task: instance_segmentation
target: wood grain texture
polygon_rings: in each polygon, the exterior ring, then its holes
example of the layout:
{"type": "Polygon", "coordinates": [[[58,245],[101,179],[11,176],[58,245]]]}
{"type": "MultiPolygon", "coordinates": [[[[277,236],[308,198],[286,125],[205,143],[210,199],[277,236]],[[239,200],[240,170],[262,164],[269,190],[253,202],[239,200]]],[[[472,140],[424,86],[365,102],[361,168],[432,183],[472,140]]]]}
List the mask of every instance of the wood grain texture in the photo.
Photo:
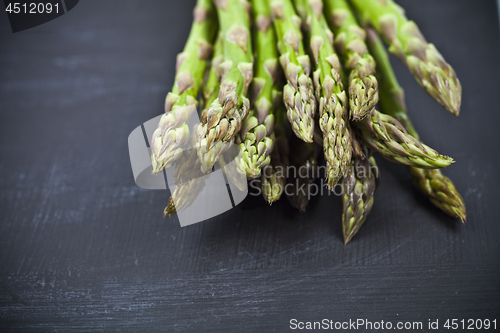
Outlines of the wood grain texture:
{"type": "Polygon", "coordinates": [[[313,198],[306,215],[295,213],[285,200],[268,207],[260,197],[248,197],[239,207],[205,222],[181,229],[176,218],[162,219],[169,192],[140,190],[134,183],[127,150],[127,136],[134,128],[162,112],[164,99],[173,82],[176,54],[181,50],[189,32],[194,1],[82,1],[69,14],[36,28],[12,35],[5,16],[0,15],[0,274],[0,331],[48,332],[143,331],[276,332],[288,331],[290,318],[307,321],[327,318],[338,321],[361,318],[377,321],[486,318],[500,320],[500,226],[498,158],[498,92],[500,88],[500,34],[494,1],[399,1],[454,68],[465,88],[460,118],[452,117],[426,94],[399,62],[392,62],[407,95],[408,106],[423,140],[439,151],[455,158],[457,162],[445,171],[463,195],[468,209],[468,223],[464,226],[442,214],[414,189],[406,169],[377,157],[382,177],[371,216],[350,245],[343,246],[341,231],[341,199],[332,195],[313,198]]]}

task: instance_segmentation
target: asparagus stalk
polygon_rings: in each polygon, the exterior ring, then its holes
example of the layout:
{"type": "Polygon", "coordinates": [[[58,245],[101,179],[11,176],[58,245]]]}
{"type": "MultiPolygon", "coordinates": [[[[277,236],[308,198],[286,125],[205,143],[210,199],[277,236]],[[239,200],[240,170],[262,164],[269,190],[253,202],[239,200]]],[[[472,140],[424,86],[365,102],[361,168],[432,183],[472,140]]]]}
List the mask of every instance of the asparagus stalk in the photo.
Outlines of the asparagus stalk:
{"type": "Polygon", "coordinates": [[[299,138],[306,142],[312,142],[314,130],[314,115],[317,107],[317,103],[314,96],[313,85],[310,75],[311,66],[309,57],[305,52],[302,40],[302,35],[300,30],[301,20],[296,14],[293,6],[291,0],[272,0],[270,5],[273,22],[276,32],[278,49],[281,55],[279,59],[287,80],[283,93],[284,102],[287,109],[287,116],[293,131],[299,138]]]}
{"type": "Polygon", "coordinates": [[[219,72],[219,68],[224,59],[223,52],[223,35],[219,32],[216,39],[214,46],[213,52],[213,56],[211,62],[210,67],[207,74],[205,83],[202,89],[203,100],[205,108],[207,108],[217,99],[220,87],[219,72]]]}
{"type": "Polygon", "coordinates": [[[287,153],[287,141],[280,138],[275,140],[275,147],[273,151],[270,164],[264,168],[260,180],[261,189],[263,197],[270,205],[280,199],[286,184],[286,169],[287,165],[284,161],[285,156],[283,154],[287,153]]]}
{"type": "MultiPolygon", "coordinates": [[[[407,112],[404,95],[404,91],[399,84],[390,64],[388,55],[381,41],[374,30],[368,28],[368,44],[371,53],[377,61],[378,67],[377,77],[379,77],[381,98],[380,105],[382,111],[400,121],[407,130],[409,134],[418,140],[419,136],[412,124],[407,112]]],[[[440,169],[430,170],[413,167],[407,167],[414,177],[414,182],[417,188],[430,199],[433,204],[447,214],[453,217],[458,218],[465,222],[467,213],[464,201],[450,179],[442,174],[440,169]]]]}
{"type": "Polygon", "coordinates": [[[172,194],[171,194],[168,205],[164,211],[164,216],[170,216],[182,209],[189,207],[194,201],[205,186],[205,179],[200,169],[201,165],[197,156],[196,149],[191,149],[183,154],[176,165],[174,178],[177,186],[172,194]]]}
{"type": "Polygon", "coordinates": [[[198,155],[202,166],[202,170],[205,174],[211,171],[220,154],[224,152],[233,142],[241,127],[242,122],[249,112],[249,101],[245,96],[253,75],[253,61],[251,41],[249,27],[248,2],[241,0],[215,0],[223,40],[224,60],[219,67],[221,82],[218,96],[209,107],[202,112],[200,125],[197,130],[198,146],[198,155]]]}
{"type": "Polygon", "coordinates": [[[386,114],[381,113],[374,109],[369,117],[358,124],[361,131],[361,136],[359,137],[365,145],[378,152],[385,158],[394,162],[406,165],[429,169],[441,168],[446,167],[454,162],[452,158],[438,154],[436,151],[420,142],[408,133],[398,120],[386,114]]]}
{"type": "Polygon", "coordinates": [[[371,24],[390,46],[389,51],[400,59],[408,68],[417,81],[434,99],[451,113],[458,116],[460,110],[462,87],[453,69],[445,60],[433,44],[427,42],[415,22],[409,21],[406,17],[403,9],[391,0],[350,0],[356,8],[364,25],[371,24]]]}
{"type": "Polygon", "coordinates": [[[276,38],[270,15],[270,11],[267,0],[253,0],[254,34],[255,64],[255,73],[251,88],[251,104],[253,108],[245,119],[238,137],[240,152],[240,158],[236,159],[238,169],[250,179],[257,177],[261,174],[261,168],[267,166],[271,159],[270,155],[273,149],[273,141],[271,137],[274,130],[274,111],[272,91],[277,82],[278,72],[278,53],[276,47],[276,38]]]}
{"type": "Polygon", "coordinates": [[[234,147],[219,156],[219,163],[222,168],[224,173],[229,181],[234,185],[241,191],[245,191],[247,188],[247,178],[244,172],[243,172],[237,168],[239,156],[239,147],[234,147]],[[234,161],[237,163],[232,163],[234,161]],[[232,150],[235,149],[236,151],[232,150]]]}
{"type": "Polygon", "coordinates": [[[165,168],[169,167],[179,159],[185,146],[189,140],[190,134],[188,122],[192,114],[196,110],[197,104],[196,100],[200,86],[203,80],[206,64],[211,54],[212,45],[217,29],[217,19],[212,1],[208,0],[198,0],[193,14],[194,20],[191,31],[183,51],[177,56],[176,77],[172,91],[167,95],[165,105],[165,114],[161,117],[158,127],[154,132],[152,138],[152,153],[151,157],[154,175],[165,168]]]}
{"type": "Polygon", "coordinates": [[[344,240],[345,244],[349,243],[353,237],[358,231],[366,219],[373,206],[374,198],[374,192],[378,186],[379,180],[378,169],[374,158],[369,150],[364,148],[363,157],[355,153],[352,159],[350,167],[343,179],[343,211],[342,216],[344,240]]]}
{"type": "MultiPolygon", "coordinates": [[[[190,149],[187,153],[183,154],[178,162],[175,166],[175,172],[174,179],[177,186],[170,198],[168,205],[163,212],[165,216],[170,216],[174,214],[179,210],[189,207],[194,201],[205,185],[205,179],[201,170],[201,164],[198,158],[196,149],[190,149]]],[[[210,105],[217,97],[220,85],[217,73],[223,56],[222,43],[222,37],[219,35],[215,42],[213,56],[206,80],[202,89],[202,93],[204,101],[204,105],[210,105]]],[[[192,133],[191,138],[192,146],[196,146],[196,134],[192,133]]]]}
{"type": "MultiPolygon", "coordinates": [[[[275,106],[276,110],[275,131],[274,147],[271,156],[271,163],[266,167],[263,170],[260,181],[261,189],[264,198],[270,205],[280,199],[284,190],[286,183],[286,175],[289,164],[288,156],[289,154],[288,137],[286,127],[285,110],[281,107],[275,106]]],[[[283,95],[279,94],[280,98],[283,95]]]]}
{"type": "Polygon", "coordinates": [[[374,76],[376,64],[373,58],[369,53],[365,44],[366,34],[364,30],[359,26],[347,0],[325,0],[325,14],[335,35],[335,43],[336,49],[342,56],[345,68],[349,74],[348,83],[350,114],[351,119],[358,121],[362,120],[368,115],[378,102],[379,98],[378,91],[378,83],[376,77],[374,76]]]}
{"type": "Polygon", "coordinates": [[[328,187],[332,189],[347,169],[351,159],[351,137],[348,116],[348,103],[341,79],[341,69],[339,60],[331,42],[332,33],[329,29],[323,16],[322,0],[296,0],[297,11],[305,23],[309,38],[310,47],[316,67],[314,74],[314,81],[316,97],[319,102],[319,109],[320,115],[319,122],[323,137],[323,147],[327,168],[328,187]]]}

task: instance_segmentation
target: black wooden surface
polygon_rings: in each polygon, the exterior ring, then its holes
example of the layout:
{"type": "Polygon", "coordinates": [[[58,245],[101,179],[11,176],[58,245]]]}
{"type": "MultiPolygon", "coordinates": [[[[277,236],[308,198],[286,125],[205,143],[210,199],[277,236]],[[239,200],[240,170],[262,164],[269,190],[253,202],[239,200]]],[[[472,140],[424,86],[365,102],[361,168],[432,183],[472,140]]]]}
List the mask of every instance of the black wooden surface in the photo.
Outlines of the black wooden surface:
{"type": "Polygon", "coordinates": [[[464,197],[469,212],[466,226],[442,214],[412,187],[411,178],[405,168],[378,158],[382,179],[371,216],[350,245],[343,246],[340,226],[341,199],[333,196],[314,197],[306,215],[296,214],[285,200],[267,208],[261,198],[249,198],[233,210],[205,222],[181,229],[176,218],[162,219],[162,211],[168,200],[168,192],[143,190],[134,185],[127,148],[127,135],[138,125],[162,112],[164,97],[173,84],[175,57],[187,39],[194,1],[82,1],[71,12],[50,23],[13,35],[4,13],[0,19],[0,331],[66,332],[71,331],[150,331],[275,332],[288,331],[290,319],[312,321],[327,318],[336,321],[363,318],[374,321],[418,321],[478,318],[500,319],[500,267],[499,162],[500,30],[495,2],[484,0],[401,1],[408,14],[455,68],[464,88],[461,117],[453,117],[429,98],[399,62],[393,61],[417,129],[426,143],[457,160],[446,172],[464,197]]]}

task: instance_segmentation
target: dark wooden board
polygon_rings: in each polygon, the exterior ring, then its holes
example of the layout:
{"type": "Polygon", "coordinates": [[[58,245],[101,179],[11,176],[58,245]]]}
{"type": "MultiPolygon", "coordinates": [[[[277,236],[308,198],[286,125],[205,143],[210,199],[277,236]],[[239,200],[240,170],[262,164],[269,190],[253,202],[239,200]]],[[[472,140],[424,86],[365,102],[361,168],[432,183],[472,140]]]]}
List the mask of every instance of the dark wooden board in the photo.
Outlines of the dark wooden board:
{"type": "Polygon", "coordinates": [[[162,219],[169,192],[141,190],[134,184],[128,156],[127,137],[134,128],[162,112],[164,99],[173,82],[176,53],[180,52],[188,35],[194,1],[108,1],[81,1],[71,12],[47,24],[15,34],[11,33],[6,14],[0,14],[0,260],[0,331],[54,332],[84,331],[152,331],[275,332],[288,331],[291,318],[308,322],[325,318],[340,321],[362,318],[374,321],[418,321],[479,318],[500,319],[500,207],[499,151],[500,29],[495,2],[483,0],[401,1],[408,14],[455,68],[464,88],[461,116],[455,119],[429,98],[398,60],[392,59],[399,79],[406,90],[408,106],[424,142],[457,160],[446,172],[463,195],[469,211],[466,226],[442,214],[414,189],[406,169],[378,158],[382,180],[371,216],[350,245],[343,246],[340,226],[341,198],[326,195],[314,198],[305,216],[292,211],[286,199],[268,208],[260,198],[248,197],[239,207],[205,222],[181,229],[176,218],[162,219]]]}

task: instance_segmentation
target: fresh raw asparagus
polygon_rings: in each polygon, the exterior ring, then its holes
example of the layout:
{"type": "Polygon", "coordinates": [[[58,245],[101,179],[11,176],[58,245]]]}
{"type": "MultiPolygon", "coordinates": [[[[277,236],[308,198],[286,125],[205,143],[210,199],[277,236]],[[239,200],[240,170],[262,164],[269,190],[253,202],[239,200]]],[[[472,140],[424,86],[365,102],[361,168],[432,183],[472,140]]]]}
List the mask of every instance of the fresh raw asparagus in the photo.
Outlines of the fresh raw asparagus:
{"type": "Polygon", "coordinates": [[[205,174],[211,171],[220,154],[224,152],[233,142],[241,127],[242,122],[249,112],[249,101],[246,96],[248,87],[253,77],[253,60],[249,24],[248,2],[241,0],[215,0],[223,41],[224,59],[219,68],[219,74],[221,82],[218,96],[209,107],[204,110],[201,116],[201,125],[197,128],[198,156],[202,165],[202,170],[205,174]]]}
{"type": "Polygon", "coordinates": [[[237,187],[243,191],[247,190],[247,178],[259,185],[265,201],[272,204],[285,194],[292,205],[301,211],[305,211],[311,196],[318,194],[324,183],[314,184],[319,176],[318,160],[319,146],[323,147],[326,164],[327,185],[332,190],[342,176],[343,202],[342,219],[344,242],[349,243],[364,223],[373,206],[379,171],[371,152],[377,151],[389,160],[406,165],[413,176],[416,186],[438,207],[446,213],[466,221],[466,209],[462,198],[449,178],[445,177],[440,169],[455,162],[421,143],[406,111],[403,91],[397,81],[377,30],[390,46],[389,50],[402,60],[425,90],[451,112],[458,115],[461,98],[461,86],[454,72],[432,44],[427,43],[414,22],[407,20],[402,9],[391,0],[250,0],[254,6],[251,13],[247,0],[212,0],[198,0],[192,29],[183,53],[179,54],[174,87],[166,99],[166,110],[152,139],[152,161],[155,174],[175,163],[175,187],[164,214],[171,215],[183,208],[192,207],[205,185],[206,175],[218,162],[233,191],[237,187]],[[188,122],[197,106],[196,98],[202,86],[203,106],[201,122],[195,129],[188,127],[188,122]],[[204,71],[215,39],[215,44],[210,69],[204,71]],[[374,108],[378,101],[383,114],[374,108]],[[281,68],[287,81],[281,80],[281,68]],[[347,72],[345,76],[339,56],[347,72]],[[187,151],[188,144],[195,148],[187,151]]]}
{"type": "Polygon", "coordinates": [[[241,191],[247,191],[247,178],[244,172],[237,167],[238,163],[239,155],[239,149],[237,146],[233,146],[228,150],[221,154],[218,161],[223,170],[223,172],[227,178],[227,180],[237,187],[241,191]]]}
{"type": "Polygon", "coordinates": [[[168,206],[164,209],[164,216],[170,216],[181,210],[181,209],[189,207],[194,201],[205,186],[205,180],[204,175],[201,171],[201,165],[197,156],[196,149],[190,149],[183,154],[176,165],[174,178],[176,185],[176,187],[169,200],[168,206]]]}
{"type": "Polygon", "coordinates": [[[224,59],[223,52],[223,38],[222,33],[219,32],[215,41],[213,51],[213,58],[212,58],[204,86],[202,88],[202,92],[204,105],[204,109],[210,107],[213,102],[217,99],[220,87],[219,72],[219,68],[224,59]]]}
{"type": "MultiPolygon", "coordinates": [[[[205,179],[201,170],[201,164],[197,155],[196,149],[191,149],[182,155],[179,161],[175,166],[175,174],[174,179],[177,187],[171,195],[168,205],[164,211],[165,216],[170,216],[182,209],[191,205],[203,188],[205,184],[205,179]]],[[[204,105],[210,105],[217,97],[220,85],[217,73],[220,64],[222,60],[222,40],[220,34],[215,41],[213,55],[205,84],[203,85],[202,92],[204,105]]],[[[191,137],[192,148],[196,146],[196,134],[192,132],[191,137]]]]}
{"type": "Polygon", "coordinates": [[[351,143],[347,97],[342,83],[340,62],[331,42],[332,33],[328,28],[324,18],[321,0],[295,0],[297,11],[303,20],[315,66],[314,81],[316,97],[319,102],[319,123],[323,136],[323,147],[327,168],[328,187],[332,189],[349,166],[351,155],[351,143]]]}
{"type": "Polygon", "coordinates": [[[345,244],[349,243],[353,237],[358,231],[366,219],[372,208],[374,200],[374,192],[378,186],[379,180],[378,169],[374,158],[369,150],[365,148],[362,155],[354,154],[351,163],[350,167],[343,179],[343,207],[342,220],[344,240],[345,244]]]}
{"type": "Polygon", "coordinates": [[[260,180],[260,184],[263,197],[270,205],[280,199],[286,184],[286,169],[287,165],[282,157],[282,153],[286,153],[288,143],[282,138],[280,138],[275,140],[275,147],[271,156],[271,163],[264,168],[260,180]],[[283,152],[278,152],[279,149],[283,152]]]}
{"type": "Polygon", "coordinates": [[[250,87],[251,95],[251,111],[244,121],[237,140],[240,148],[240,158],[236,159],[238,169],[250,179],[260,176],[261,168],[269,164],[271,159],[270,155],[273,149],[273,141],[271,137],[274,129],[274,122],[273,87],[277,82],[279,66],[278,59],[278,52],[276,48],[276,38],[270,15],[270,9],[267,0],[252,0],[254,21],[253,30],[255,57],[255,73],[253,81],[250,87]]]}
{"type": "Polygon", "coordinates": [[[196,100],[200,86],[202,82],[207,60],[211,57],[212,46],[217,30],[217,19],[212,1],[208,0],[198,0],[193,14],[194,20],[189,37],[182,53],[177,56],[176,77],[172,91],[167,95],[165,105],[165,114],[161,117],[158,127],[153,134],[151,141],[152,145],[152,153],[151,157],[154,175],[165,168],[169,167],[179,159],[185,146],[189,141],[190,133],[188,122],[197,106],[196,100]]]}
{"type": "Polygon", "coordinates": [[[401,123],[391,116],[381,113],[374,109],[369,117],[358,124],[361,131],[361,136],[359,137],[365,145],[378,152],[385,158],[396,163],[423,168],[432,169],[446,167],[454,162],[452,158],[438,154],[435,150],[423,144],[412,136],[408,134],[401,123]]]}
{"type": "MultiPolygon", "coordinates": [[[[381,111],[397,119],[407,129],[408,133],[418,140],[419,136],[412,124],[407,112],[403,90],[399,84],[393,71],[389,61],[388,55],[381,41],[374,30],[368,29],[368,43],[371,53],[376,60],[378,67],[377,76],[379,77],[381,98],[380,105],[381,111]]],[[[458,218],[465,222],[467,213],[464,201],[450,179],[442,174],[440,169],[430,170],[413,167],[407,167],[414,177],[414,182],[417,188],[430,199],[433,204],[447,214],[453,217],[458,218]]]]}
{"type": "Polygon", "coordinates": [[[365,118],[375,106],[379,100],[377,79],[374,75],[376,66],[374,59],[369,53],[365,41],[366,35],[364,30],[359,26],[347,0],[324,0],[326,16],[335,35],[335,45],[336,49],[342,56],[345,68],[349,72],[348,84],[350,115],[352,120],[359,121],[365,118]]]}
{"type": "Polygon", "coordinates": [[[299,138],[306,142],[312,142],[314,130],[314,115],[317,107],[317,103],[314,94],[314,90],[312,81],[310,77],[311,65],[309,57],[305,52],[302,40],[302,34],[300,29],[301,23],[300,19],[296,14],[291,0],[272,0],[270,4],[272,17],[277,37],[278,44],[278,49],[281,55],[279,59],[287,80],[283,93],[284,102],[287,109],[287,115],[293,131],[299,138]]]}
{"type": "Polygon", "coordinates": [[[441,170],[437,169],[433,170],[429,170],[413,167],[409,167],[409,170],[414,177],[414,184],[422,193],[426,195],[433,204],[451,217],[458,218],[465,223],[467,216],[466,206],[462,198],[451,180],[442,174],[441,170]]]}
{"type": "Polygon", "coordinates": [[[286,176],[289,163],[288,158],[289,154],[288,137],[285,110],[281,107],[275,106],[276,110],[275,131],[274,147],[271,156],[271,164],[264,168],[260,180],[261,190],[264,198],[270,205],[280,199],[285,187],[287,178],[286,176]]]}
{"type": "Polygon", "coordinates": [[[350,0],[356,9],[363,24],[373,26],[390,46],[389,51],[400,59],[408,68],[419,84],[440,104],[453,114],[458,115],[460,110],[462,87],[453,69],[445,60],[433,44],[427,42],[415,22],[409,21],[406,17],[403,9],[392,0],[350,0]]]}

